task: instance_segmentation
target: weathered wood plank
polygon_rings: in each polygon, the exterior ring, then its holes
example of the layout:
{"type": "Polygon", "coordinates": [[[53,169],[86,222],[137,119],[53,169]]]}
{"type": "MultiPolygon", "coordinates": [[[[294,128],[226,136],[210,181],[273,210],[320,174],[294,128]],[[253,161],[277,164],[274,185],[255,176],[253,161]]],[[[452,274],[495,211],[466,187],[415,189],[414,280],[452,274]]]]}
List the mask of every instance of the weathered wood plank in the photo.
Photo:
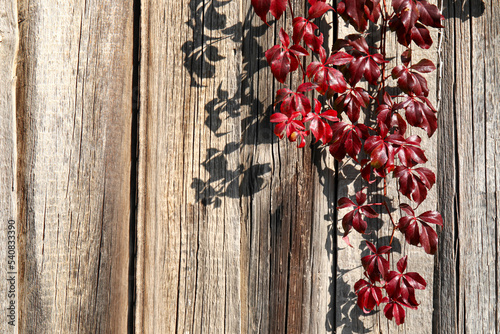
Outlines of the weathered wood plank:
{"type": "Polygon", "coordinates": [[[0,217],[1,221],[0,234],[0,307],[3,311],[0,320],[0,333],[17,333],[18,313],[17,315],[18,306],[17,271],[18,267],[16,249],[17,240],[16,233],[17,210],[16,157],[16,141],[15,88],[16,80],[15,75],[15,60],[18,42],[17,11],[17,1],[1,0],[0,5],[0,145],[2,149],[0,156],[0,217]]]}
{"type": "Polygon", "coordinates": [[[123,333],[127,331],[129,239],[132,90],[132,53],[133,19],[132,1],[19,1],[20,45],[18,61],[17,110],[18,166],[20,269],[19,273],[20,313],[19,331],[23,333],[91,333],[123,333]]]}
{"type": "Polygon", "coordinates": [[[456,66],[454,88],[457,123],[458,196],[459,200],[458,215],[459,263],[458,298],[459,308],[458,331],[462,333],[491,332],[498,330],[498,243],[497,194],[498,190],[496,178],[499,165],[496,159],[497,148],[500,136],[498,132],[498,117],[499,107],[498,98],[500,91],[495,83],[499,78],[498,59],[492,55],[498,51],[499,21],[500,15],[497,4],[491,2],[471,1],[469,6],[458,3],[448,3],[448,7],[453,5],[455,20],[454,33],[456,38],[454,48],[456,66]]]}
{"type": "Polygon", "coordinates": [[[150,0],[141,3],[141,86],[139,166],[139,201],[137,229],[138,252],[137,267],[136,332],[141,333],[236,333],[240,332],[240,214],[239,185],[240,167],[239,146],[241,133],[239,116],[241,68],[241,25],[239,21],[240,5],[238,1],[223,2],[196,0],[178,2],[150,0]]]}
{"type": "Polygon", "coordinates": [[[443,14],[445,18],[442,40],[441,50],[442,63],[438,70],[439,88],[441,97],[439,111],[437,156],[438,169],[436,186],[438,194],[438,210],[442,215],[445,226],[438,234],[439,240],[439,248],[436,257],[434,275],[434,298],[433,333],[458,333],[457,292],[459,277],[458,264],[459,258],[458,247],[458,214],[459,200],[457,195],[458,179],[456,124],[457,124],[455,103],[456,95],[455,85],[456,81],[455,74],[457,65],[455,61],[457,37],[454,30],[458,18],[454,18],[454,7],[448,2],[443,5],[443,14]]]}
{"type": "MultiPolygon", "coordinates": [[[[283,86],[273,79],[270,69],[264,57],[264,52],[277,43],[277,33],[282,25],[291,34],[291,19],[289,11],[277,24],[267,28],[253,12],[250,1],[244,1],[242,6],[243,36],[242,129],[241,161],[243,166],[241,179],[242,237],[242,331],[246,333],[323,333],[332,329],[333,319],[332,283],[332,231],[329,226],[332,212],[334,180],[333,159],[319,150],[308,145],[303,149],[297,149],[295,144],[284,140],[280,141],[272,132],[272,126],[269,119],[276,90],[283,86]]],[[[304,1],[292,1],[296,16],[304,13],[305,5],[304,1]]],[[[296,88],[296,75],[290,81],[291,87],[296,88]]]]}

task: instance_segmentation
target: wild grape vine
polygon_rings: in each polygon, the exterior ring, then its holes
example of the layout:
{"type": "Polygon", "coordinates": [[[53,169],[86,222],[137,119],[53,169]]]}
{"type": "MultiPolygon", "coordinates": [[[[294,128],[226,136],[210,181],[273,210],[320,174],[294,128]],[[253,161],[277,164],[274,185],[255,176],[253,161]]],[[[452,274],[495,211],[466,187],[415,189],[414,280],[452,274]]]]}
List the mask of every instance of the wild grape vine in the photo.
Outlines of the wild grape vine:
{"type": "Polygon", "coordinates": [[[398,325],[405,321],[405,308],[416,309],[419,304],[416,300],[415,289],[426,289],[426,281],[417,272],[406,272],[407,255],[398,261],[396,271],[390,269],[390,257],[395,230],[400,230],[409,244],[423,247],[426,253],[433,254],[437,251],[438,236],[432,225],[443,225],[442,217],[437,211],[416,212],[435,182],[435,175],[430,169],[418,166],[427,161],[419,135],[405,136],[408,126],[422,128],[430,138],[437,129],[436,110],[428,99],[429,91],[426,79],[420,74],[435,71],[435,65],[428,59],[412,61],[412,47],[428,49],[432,43],[429,28],[442,28],[443,17],[437,7],[424,0],[394,0],[388,5],[389,0],[341,0],[335,9],[324,0],[308,0],[308,17],[295,17],[290,0],[252,0],[254,11],[267,24],[268,12],[278,21],[288,7],[292,20],[292,27],[281,27],[279,33],[280,44],[272,47],[265,54],[274,78],[284,85],[290,72],[299,71],[301,83],[293,83],[278,90],[275,101],[275,111],[269,120],[275,124],[274,133],[280,138],[286,137],[300,148],[305,146],[307,137],[312,134],[314,142],[321,142],[339,162],[348,156],[360,166],[361,177],[368,184],[383,180],[385,193],[388,176],[397,179],[398,190],[415,205],[400,203],[399,208],[406,214],[395,223],[387,203],[367,203],[366,186],[355,193],[355,202],[346,196],[338,200],[338,209],[351,208],[343,218],[344,240],[350,245],[348,235],[352,229],[364,235],[368,226],[366,219],[380,216],[372,207],[380,206],[388,212],[392,226],[392,233],[389,244],[376,246],[366,240],[370,254],[361,258],[365,278],[355,282],[354,289],[358,299],[357,304],[366,314],[384,303],[384,315],[398,325]],[[325,48],[324,37],[315,23],[328,11],[335,11],[358,32],[337,40],[334,45],[325,48]],[[389,70],[386,49],[387,34],[394,32],[398,42],[406,48],[401,57],[401,64],[389,70]],[[369,45],[367,41],[369,21],[378,26],[381,40],[379,46],[369,45]],[[315,91],[322,96],[321,100],[308,98],[315,91]],[[363,81],[368,82],[372,95],[364,88],[363,81]],[[313,54],[313,60],[306,64],[309,51],[313,54]],[[369,110],[375,110],[373,122],[369,110]],[[291,30],[291,37],[286,30],[291,30]]]}

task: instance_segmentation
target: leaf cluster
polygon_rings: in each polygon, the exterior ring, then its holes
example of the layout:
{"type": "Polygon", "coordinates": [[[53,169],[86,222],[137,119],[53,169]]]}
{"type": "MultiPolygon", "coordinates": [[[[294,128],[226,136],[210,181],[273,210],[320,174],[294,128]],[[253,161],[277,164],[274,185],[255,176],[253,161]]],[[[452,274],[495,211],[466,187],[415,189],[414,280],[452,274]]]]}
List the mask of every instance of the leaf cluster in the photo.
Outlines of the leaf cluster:
{"type": "MultiPolygon", "coordinates": [[[[396,271],[390,269],[389,260],[395,231],[399,230],[410,245],[421,246],[429,255],[437,252],[438,236],[432,225],[443,225],[441,215],[435,211],[427,211],[418,215],[414,212],[426,198],[436,179],[432,170],[422,166],[427,160],[420,135],[407,135],[408,127],[420,128],[430,138],[437,130],[437,111],[428,98],[430,92],[425,75],[435,70],[435,66],[430,59],[412,60],[413,47],[428,49],[432,44],[429,28],[442,28],[443,17],[437,7],[424,0],[392,0],[389,7],[384,0],[341,0],[335,8],[323,0],[308,0],[308,17],[293,17],[292,27],[288,27],[291,37],[283,27],[279,30],[280,44],[271,47],[265,54],[273,75],[284,87],[277,91],[271,123],[275,123],[274,133],[281,139],[285,137],[300,148],[305,146],[309,138],[325,147],[339,161],[349,158],[360,165],[360,174],[367,184],[384,180],[384,192],[388,176],[396,179],[399,192],[415,205],[399,204],[400,212],[406,213],[396,225],[386,203],[367,203],[366,187],[356,192],[354,201],[345,196],[338,201],[338,209],[351,209],[343,217],[344,240],[350,245],[348,235],[353,229],[362,234],[369,233],[369,219],[380,217],[373,207],[386,207],[394,230],[389,244],[378,247],[367,241],[367,248],[373,253],[361,259],[366,279],[360,279],[355,285],[359,308],[367,312],[384,303],[384,314],[389,320],[395,319],[398,325],[405,321],[405,308],[417,309],[415,290],[426,288],[426,282],[417,272],[406,273],[407,256],[399,260],[396,271]],[[335,11],[358,32],[337,40],[331,47],[325,46],[323,35],[315,22],[329,11],[335,11]],[[401,64],[390,69],[385,44],[391,30],[405,50],[401,56],[401,64]],[[379,45],[370,45],[367,39],[369,22],[380,26],[381,40],[379,45]],[[288,80],[293,72],[298,72],[299,83],[288,80]],[[376,110],[373,117],[369,110],[376,110]]],[[[279,20],[288,7],[292,16],[291,2],[286,0],[251,0],[255,12],[266,24],[269,13],[279,20]]]]}

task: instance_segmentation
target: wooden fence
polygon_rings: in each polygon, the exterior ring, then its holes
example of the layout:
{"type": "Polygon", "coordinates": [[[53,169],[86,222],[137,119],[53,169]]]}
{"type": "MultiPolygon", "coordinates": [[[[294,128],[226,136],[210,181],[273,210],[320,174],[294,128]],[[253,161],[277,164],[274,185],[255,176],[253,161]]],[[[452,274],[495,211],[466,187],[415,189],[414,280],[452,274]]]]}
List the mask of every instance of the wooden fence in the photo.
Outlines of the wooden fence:
{"type": "MultiPolygon", "coordinates": [[[[410,269],[418,269],[429,283],[429,289],[417,295],[422,307],[408,313],[406,323],[398,328],[379,314],[365,316],[357,307],[352,285],[363,274],[358,256],[365,250],[347,247],[341,239],[335,202],[361,184],[350,164],[339,166],[325,150],[313,145],[300,149],[273,136],[269,117],[276,88],[263,54],[276,40],[276,29],[267,27],[252,13],[250,0],[85,0],[0,0],[0,300],[0,333],[322,333],[499,333],[500,163],[500,4],[495,0],[441,0],[446,26],[441,36],[436,34],[432,54],[440,69],[430,78],[433,102],[439,106],[439,128],[434,138],[425,144],[438,180],[425,207],[442,212],[445,223],[436,257],[426,256],[421,249],[395,243],[400,254],[411,254],[410,269]]],[[[349,31],[340,22],[335,31],[324,31],[329,42],[349,31]]],[[[375,234],[387,235],[387,226],[379,225],[375,234]]],[[[297,9],[305,0],[294,0],[297,9]]],[[[394,42],[391,50],[399,52],[394,42]]]]}

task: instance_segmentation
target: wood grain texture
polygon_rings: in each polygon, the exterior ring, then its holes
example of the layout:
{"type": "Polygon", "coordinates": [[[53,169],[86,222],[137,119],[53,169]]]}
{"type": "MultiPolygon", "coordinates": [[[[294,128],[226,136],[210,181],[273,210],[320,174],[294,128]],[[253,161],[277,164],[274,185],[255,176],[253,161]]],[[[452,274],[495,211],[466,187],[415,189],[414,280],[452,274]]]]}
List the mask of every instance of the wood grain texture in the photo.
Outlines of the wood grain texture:
{"type": "Polygon", "coordinates": [[[132,1],[32,1],[19,1],[20,45],[18,61],[17,110],[19,218],[20,300],[19,332],[27,333],[125,333],[127,329],[128,295],[130,188],[132,93],[132,56],[133,18],[132,1]]]}
{"type": "Polygon", "coordinates": [[[240,211],[239,188],[240,168],[239,145],[241,136],[239,112],[241,89],[241,26],[239,22],[240,4],[236,1],[151,1],[141,3],[141,73],[139,198],[137,233],[138,247],[136,317],[135,330],[139,333],[238,333],[240,329],[240,211]]]}
{"type": "MultiPolygon", "coordinates": [[[[284,86],[274,80],[264,56],[265,51],[278,43],[277,33],[282,25],[290,32],[291,20],[288,11],[277,25],[267,28],[253,12],[250,1],[244,1],[242,13],[243,31],[242,134],[241,160],[243,171],[241,183],[242,235],[242,333],[323,333],[332,331],[333,307],[332,295],[333,269],[331,215],[333,208],[334,184],[333,159],[323,151],[308,144],[301,150],[285,139],[280,141],[273,133],[269,118],[273,111],[272,105],[276,91],[284,86]]],[[[291,1],[296,15],[303,15],[305,8],[304,1],[291,1]]],[[[296,89],[297,77],[295,73],[287,83],[296,89]]]]}
{"type": "Polygon", "coordinates": [[[443,333],[499,333],[498,256],[499,252],[498,221],[498,176],[499,164],[497,160],[499,145],[499,90],[496,83],[500,76],[498,58],[494,55],[499,52],[500,10],[497,3],[489,1],[444,1],[444,12],[448,19],[443,52],[448,57],[443,72],[443,92],[447,92],[443,101],[451,108],[447,111],[450,122],[454,121],[454,132],[448,131],[444,133],[450,143],[449,150],[442,148],[447,153],[441,157],[441,163],[450,167],[454,165],[455,169],[445,168],[441,177],[445,196],[448,191],[456,194],[454,204],[445,198],[440,200],[447,216],[455,220],[454,230],[443,235],[446,243],[455,245],[455,253],[448,249],[449,255],[441,257],[440,268],[443,288],[436,306],[436,326],[443,333]]]}
{"type": "MultiPolygon", "coordinates": [[[[17,219],[16,162],[16,138],[15,91],[16,79],[15,74],[16,68],[15,64],[18,41],[17,12],[17,1],[1,0],[0,5],[0,145],[2,149],[0,156],[0,254],[0,308],[3,312],[0,321],[0,333],[17,333],[17,315],[15,311],[12,320],[7,317],[7,310],[12,300],[15,304],[14,308],[18,310],[18,288],[11,289],[11,283],[6,280],[12,276],[11,272],[16,272],[18,267],[16,254],[8,251],[15,251],[16,236],[13,230],[9,230],[9,221],[13,222],[11,226],[15,227],[17,219]],[[14,261],[13,268],[9,264],[9,260],[14,261]],[[15,289],[15,296],[11,296],[11,291],[15,289]],[[7,255],[14,255],[9,259],[7,255]],[[10,319],[12,323],[8,324],[10,319]]],[[[17,287],[17,276],[13,282],[13,287],[17,287]]]]}

